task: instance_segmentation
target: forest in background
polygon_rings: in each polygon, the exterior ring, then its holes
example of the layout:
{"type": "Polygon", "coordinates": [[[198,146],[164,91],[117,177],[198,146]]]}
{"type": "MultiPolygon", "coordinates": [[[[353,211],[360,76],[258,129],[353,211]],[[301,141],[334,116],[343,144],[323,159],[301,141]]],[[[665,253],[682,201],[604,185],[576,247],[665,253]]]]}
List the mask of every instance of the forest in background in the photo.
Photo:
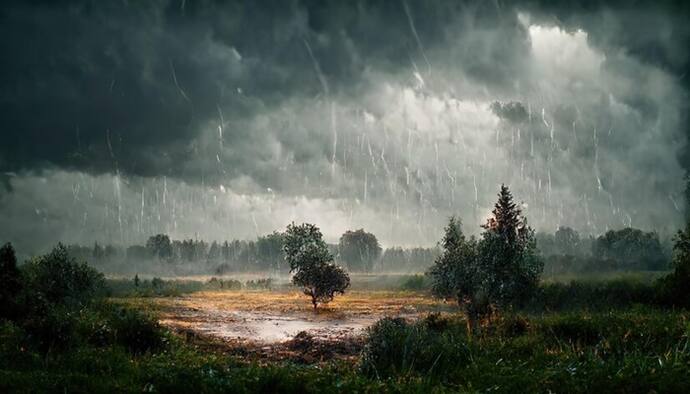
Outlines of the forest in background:
{"type": "MultiPolygon", "coordinates": [[[[182,275],[225,275],[239,272],[286,274],[289,269],[285,263],[282,249],[283,234],[277,231],[251,240],[210,241],[195,239],[172,240],[168,235],[160,234],[151,236],[145,244],[125,246],[95,243],[91,246],[73,244],[67,246],[70,255],[82,261],[86,261],[107,274],[136,274],[169,276],[182,275]]],[[[629,228],[608,231],[597,237],[591,235],[583,236],[569,227],[561,227],[553,233],[540,232],[536,234],[537,247],[545,263],[544,273],[548,275],[627,271],[664,271],[670,269],[669,263],[672,249],[672,238],[661,238],[658,233],[629,228]]],[[[338,244],[327,244],[337,263],[354,272],[375,273],[417,273],[426,271],[440,254],[439,246],[406,248],[397,246],[382,248],[374,235],[361,229],[344,233],[338,244]]]]}

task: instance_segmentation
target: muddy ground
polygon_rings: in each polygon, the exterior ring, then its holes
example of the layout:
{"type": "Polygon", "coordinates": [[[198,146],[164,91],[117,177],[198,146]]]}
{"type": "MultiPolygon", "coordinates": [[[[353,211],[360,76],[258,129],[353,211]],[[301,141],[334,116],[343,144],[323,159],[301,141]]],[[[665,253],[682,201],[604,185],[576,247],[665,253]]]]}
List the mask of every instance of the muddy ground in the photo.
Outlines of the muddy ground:
{"type": "Polygon", "coordinates": [[[223,352],[241,355],[247,359],[258,360],[279,360],[288,359],[304,363],[320,362],[335,359],[354,360],[360,353],[363,343],[362,337],[366,329],[384,316],[414,319],[430,312],[449,310],[449,306],[440,303],[423,294],[406,292],[378,291],[353,291],[314,311],[308,298],[297,291],[214,291],[194,293],[178,297],[155,298],[139,301],[151,304],[157,311],[161,324],[184,336],[187,340],[199,346],[223,352]]]}

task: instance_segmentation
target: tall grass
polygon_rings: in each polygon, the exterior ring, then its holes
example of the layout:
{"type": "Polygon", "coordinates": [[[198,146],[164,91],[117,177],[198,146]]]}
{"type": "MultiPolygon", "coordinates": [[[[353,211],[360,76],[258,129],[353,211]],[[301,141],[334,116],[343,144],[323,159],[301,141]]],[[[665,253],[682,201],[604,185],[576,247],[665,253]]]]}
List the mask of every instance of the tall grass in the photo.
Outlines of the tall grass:
{"type": "Polygon", "coordinates": [[[360,368],[365,375],[378,379],[418,378],[464,391],[573,392],[647,392],[651,390],[671,392],[688,392],[690,381],[682,375],[689,373],[690,356],[688,314],[638,308],[623,312],[569,313],[528,318],[516,316],[503,317],[481,336],[468,338],[464,329],[464,321],[459,317],[445,318],[433,317],[414,323],[393,319],[382,320],[370,329],[360,368]]]}

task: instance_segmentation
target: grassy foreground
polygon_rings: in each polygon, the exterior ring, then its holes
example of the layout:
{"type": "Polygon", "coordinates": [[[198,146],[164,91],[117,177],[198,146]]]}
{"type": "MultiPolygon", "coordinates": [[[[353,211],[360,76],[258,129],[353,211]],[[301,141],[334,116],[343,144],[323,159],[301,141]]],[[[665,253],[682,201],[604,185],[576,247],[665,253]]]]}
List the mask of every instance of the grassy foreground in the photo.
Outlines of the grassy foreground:
{"type": "MultiPolygon", "coordinates": [[[[10,322],[0,325],[0,391],[5,392],[229,392],[470,392],[485,391],[508,392],[690,392],[690,345],[690,314],[686,311],[675,311],[646,306],[635,306],[595,312],[569,311],[505,315],[473,338],[468,338],[462,316],[455,314],[432,314],[412,324],[398,319],[383,319],[369,330],[367,341],[359,362],[304,365],[285,362],[260,365],[244,362],[237,357],[201,350],[170,334],[142,312],[104,302],[77,312],[48,347],[37,346],[36,332],[30,332],[10,322]]],[[[49,335],[57,335],[53,326],[49,335]]]]}
{"type": "MultiPolygon", "coordinates": [[[[3,278],[0,324],[0,393],[29,392],[100,393],[104,392],[213,393],[275,392],[298,393],[351,392],[653,392],[690,392],[690,311],[678,307],[688,305],[684,276],[671,276],[657,283],[620,279],[597,282],[543,283],[529,303],[519,310],[503,313],[469,337],[464,318],[451,304],[438,309],[425,291],[424,277],[398,278],[401,288],[398,292],[359,290],[334,302],[332,309],[371,313],[413,302],[422,312],[445,311],[424,315],[413,321],[384,318],[368,329],[359,358],[306,364],[295,361],[249,362],[241,355],[230,355],[222,349],[175,335],[159,325],[154,297],[207,290],[219,304],[232,297],[252,308],[267,304],[282,312],[297,304],[291,295],[264,289],[271,283],[259,280],[241,284],[243,289],[262,291],[250,296],[237,290],[239,283],[211,281],[202,284],[154,279],[138,282],[109,282],[93,269],[70,258],[65,247],[59,245],[49,254],[27,262],[19,270],[9,263],[3,278]],[[109,286],[111,293],[116,299],[105,297],[109,286]]],[[[11,247],[4,247],[6,260],[13,264],[11,247]]]]}

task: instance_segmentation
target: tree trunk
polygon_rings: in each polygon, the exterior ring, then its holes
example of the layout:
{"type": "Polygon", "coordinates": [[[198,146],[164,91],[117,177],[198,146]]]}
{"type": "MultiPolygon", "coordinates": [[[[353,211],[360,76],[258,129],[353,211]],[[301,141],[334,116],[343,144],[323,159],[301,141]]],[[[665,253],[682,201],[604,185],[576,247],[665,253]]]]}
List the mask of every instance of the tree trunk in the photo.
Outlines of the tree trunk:
{"type": "Polygon", "coordinates": [[[471,339],[474,330],[475,324],[474,316],[473,316],[470,305],[464,300],[458,298],[458,305],[463,308],[465,313],[466,319],[466,326],[468,338],[471,339]]]}

